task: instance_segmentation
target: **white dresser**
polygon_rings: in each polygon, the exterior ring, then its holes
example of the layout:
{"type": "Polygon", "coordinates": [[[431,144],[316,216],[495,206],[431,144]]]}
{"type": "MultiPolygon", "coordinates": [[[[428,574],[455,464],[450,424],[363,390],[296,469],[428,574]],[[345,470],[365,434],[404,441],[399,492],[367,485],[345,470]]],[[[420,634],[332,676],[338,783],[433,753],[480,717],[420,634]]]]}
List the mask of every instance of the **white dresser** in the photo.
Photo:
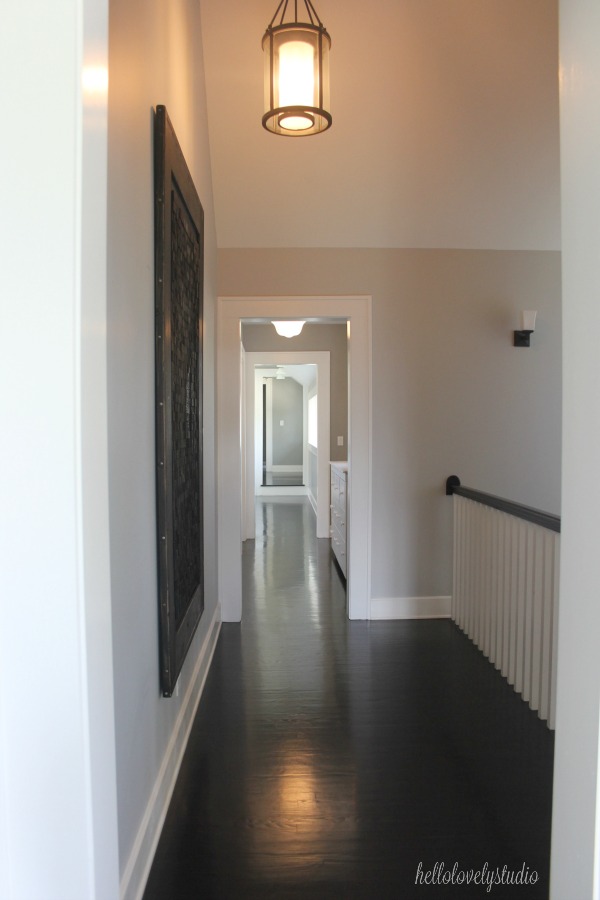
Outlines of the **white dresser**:
{"type": "Polygon", "coordinates": [[[330,462],[331,474],[331,542],[332,550],[343,573],[347,577],[347,537],[348,527],[347,523],[348,497],[348,462],[330,462]]]}

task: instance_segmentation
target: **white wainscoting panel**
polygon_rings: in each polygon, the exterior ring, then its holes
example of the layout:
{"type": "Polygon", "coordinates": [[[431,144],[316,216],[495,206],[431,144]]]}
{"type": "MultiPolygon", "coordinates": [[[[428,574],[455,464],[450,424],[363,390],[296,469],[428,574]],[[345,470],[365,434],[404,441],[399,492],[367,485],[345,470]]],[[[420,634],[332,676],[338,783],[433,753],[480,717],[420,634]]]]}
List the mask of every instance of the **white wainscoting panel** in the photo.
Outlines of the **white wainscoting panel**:
{"type": "Polygon", "coordinates": [[[466,498],[454,494],[454,570],[452,618],[483,652],[514,688],[550,727],[554,727],[556,671],[556,633],[558,614],[559,559],[560,537],[558,533],[466,498]]]}

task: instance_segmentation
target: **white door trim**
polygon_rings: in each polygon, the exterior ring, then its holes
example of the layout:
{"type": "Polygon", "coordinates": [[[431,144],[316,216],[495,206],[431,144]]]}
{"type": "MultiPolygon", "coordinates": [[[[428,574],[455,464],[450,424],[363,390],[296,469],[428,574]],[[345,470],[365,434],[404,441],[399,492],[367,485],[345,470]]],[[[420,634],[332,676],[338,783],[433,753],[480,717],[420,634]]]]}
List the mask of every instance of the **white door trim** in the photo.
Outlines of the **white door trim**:
{"type": "Polygon", "coordinates": [[[242,484],[240,348],[242,319],[267,320],[287,317],[327,321],[334,319],[348,322],[349,413],[348,454],[351,481],[349,495],[349,529],[348,612],[350,619],[368,619],[370,606],[371,474],[371,296],[337,297],[219,297],[217,303],[217,413],[219,598],[222,605],[222,621],[241,621],[242,611],[241,549],[242,545],[242,484]]]}

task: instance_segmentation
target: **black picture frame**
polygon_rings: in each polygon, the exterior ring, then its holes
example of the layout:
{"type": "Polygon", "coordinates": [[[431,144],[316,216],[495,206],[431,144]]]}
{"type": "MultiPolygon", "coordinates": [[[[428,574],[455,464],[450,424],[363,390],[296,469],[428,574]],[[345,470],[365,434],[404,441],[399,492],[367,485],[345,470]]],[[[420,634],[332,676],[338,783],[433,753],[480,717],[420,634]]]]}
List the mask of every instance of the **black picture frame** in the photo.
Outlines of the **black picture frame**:
{"type": "Polygon", "coordinates": [[[154,115],[155,315],[156,462],[160,684],[162,696],[171,697],[204,608],[203,496],[202,454],[202,348],[204,241],[204,216],[203,209],[165,106],[158,105],[154,115]]]}

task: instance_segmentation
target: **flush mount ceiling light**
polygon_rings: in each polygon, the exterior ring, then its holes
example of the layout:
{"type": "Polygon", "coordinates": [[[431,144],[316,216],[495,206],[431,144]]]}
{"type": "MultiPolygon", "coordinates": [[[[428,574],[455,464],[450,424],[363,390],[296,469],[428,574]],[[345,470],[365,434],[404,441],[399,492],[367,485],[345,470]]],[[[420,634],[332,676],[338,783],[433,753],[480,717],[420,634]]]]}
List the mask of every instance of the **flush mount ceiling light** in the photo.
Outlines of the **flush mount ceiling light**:
{"type": "Polygon", "coordinates": [[[281,336],[290,338],[299,335],[306,321],[272,321],[276,331],[281,336]]]}
{"type": "Polygon", "coordinates": [[[333,122],[329,110],[329,54],[331,39],[310,0],[281,0],[261,42],[265,53],[265,113],[262,119],[263,126],[272,133],[291,136],[302,136],[316,134],[328,129],[333,122]],[[299,21],[298,6],[304,14],[306,21],[299,21]]]}

